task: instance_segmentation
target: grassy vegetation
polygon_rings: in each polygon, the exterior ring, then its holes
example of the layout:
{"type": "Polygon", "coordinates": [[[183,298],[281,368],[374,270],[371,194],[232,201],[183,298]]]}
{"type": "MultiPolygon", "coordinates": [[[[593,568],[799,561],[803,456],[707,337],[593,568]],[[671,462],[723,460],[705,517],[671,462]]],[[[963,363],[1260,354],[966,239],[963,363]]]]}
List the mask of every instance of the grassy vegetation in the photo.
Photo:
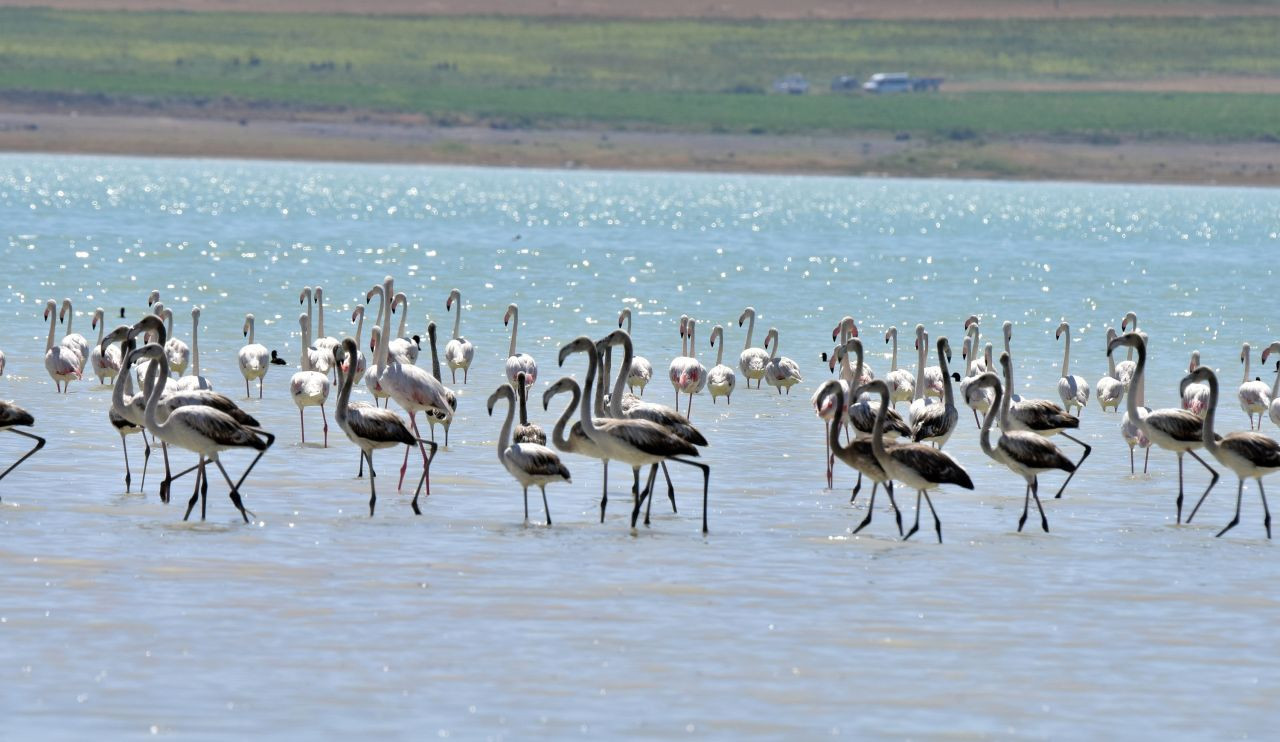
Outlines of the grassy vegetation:
{"type": "Polygon", "coordinates": [[[748,132],[903,130],[943,137],[995,134],[1120,134],[1234,139],[1280,136],[1280,96],[1215,94],[1057,93],[984,93],[882,97],[815,95],[800,97],[740,94],[765,89],[773,78],[786,72],[804,72],[819,88],[832,75],[903,69],[967,80],[1052,80],[1143,79],[1200,74],[1280,76],[1280,19],[1218,19],[964,22],[728,22],[556,20],[497,18],[405,18],[293,15],[85,12],[0,8],[0,89],[187,99],[204,98],[421,112],[443,120],[499,119],[521,127],[569,123],[748,132]]]}

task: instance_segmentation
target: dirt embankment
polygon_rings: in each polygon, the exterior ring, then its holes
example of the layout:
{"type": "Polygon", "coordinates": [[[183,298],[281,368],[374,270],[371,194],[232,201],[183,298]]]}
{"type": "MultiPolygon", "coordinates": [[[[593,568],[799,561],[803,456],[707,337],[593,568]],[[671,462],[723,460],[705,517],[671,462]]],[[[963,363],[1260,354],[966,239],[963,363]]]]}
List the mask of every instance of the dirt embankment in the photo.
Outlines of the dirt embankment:
{"type": "Polygon", "coordinates": [[[1179,0],[796,0],[785,2],[776,0],[600,0],[459,0],[0,0],[0,6],[30,6],[70,9],[108,10],[113,9],[206,11],[340,13],[387,15],[483,15],[625,18],[804,19],[990,19],[1025,18],[1160,17],[1280,16],[1280,3],[1179,0]]]}

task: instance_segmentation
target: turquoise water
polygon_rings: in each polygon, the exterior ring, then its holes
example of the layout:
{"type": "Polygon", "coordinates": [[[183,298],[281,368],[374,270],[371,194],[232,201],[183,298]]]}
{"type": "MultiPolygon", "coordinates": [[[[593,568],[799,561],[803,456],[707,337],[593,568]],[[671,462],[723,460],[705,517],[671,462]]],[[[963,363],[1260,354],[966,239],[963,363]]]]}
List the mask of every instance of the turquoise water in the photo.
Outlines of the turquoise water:
{"type": "MultiPolygon", "coordinates": [[[[50,445],[0,485],[0,702],[7,735],[203,736],[218,733],[505,737],[1089,736],[1265,737],[1277,729],[1276,556],[1250,488],[1241,525],[1222,540],[1212,536],[1229,518],[1235,481],[1227,473],[1193,526],[1174,526],[1174,456],[1153,451],[1150,475],[1131,477],[1117,415],[1086,409],[1081,434],[1095,449],[1063,499],[1046,504],[1053,533],[1016,533],[1022,484],[982,456],[967,412],[948,446],[978,486],[935,495],[948,542],[898,541],[887,511],[856,537],[866,498],[849,507],[850,471],[837,468],[837,492],[824,490],[822,429],[807,399],[827,373],[819,358],[840,315],[855,316],[881,376],[889,369],[884,329],[900,327],[900,364],[914,367],[909,330],[918,322],[959,344],[964,317],[978,313],[991,340],[1008,318],[1022,394],[1054,399],[1063,348],[1052,336],[1062,318],[1072,322],[1072,371],[1094,383],[1105,370],[1105,330],[1132,309],[1151,338],[1147,404],[1173,407],[1191,349],[1223,374],[1222,431],[1247,425],[1235,399],[1241,341],[1262,348],[1279,334],[1271,264],[1280,244],[1280,199],[1267,190],[530,171],[0,155],[0,221],[5,269],[0,344],[9,362],[0,392],[31,410],[50,445]],[[58,397],[43,368],[43,301],[72,297],[83,335],[94,307],[139,316],[152,289],[178,314],[177,333],[189,342],[191,305],[202,306],[201,369],[221,392],[244,397],[235,359],[244,312],[258,315],[258,340],[294,362],[299,351],[297,294],[303,285],[325,286],[327,334],[340,335],[368,287],[390,272],[410,298],[410,331],[423,334],[428,317],[451,329],[443,304],[451,287],[463,291],[463,332],[479,349],[449,442],[433,466],[433,493],[417,518],[391,487],[397,456],[382,452],[378,517],[366,517],[367,483],[355,479],[356,451],[332,424],[329,449],[320,448],[318,414],[302,447],[285,367],[271,369],[265,399],[242,403],[280,437],[244,488],[256,522],[244,526],[215,484],[207,523],[180,522],[189,481],[160,505],[152,466],[145,496],[124,492],[119,438],[105,420],[110,393],[87,380],[58,397]],[[700,535],[693,470],[675,472],[680,514],[656,507],[651,528],[628,529],[623,472],[614,467],[614,509],[598,524],[599,464],[567,456],[575,482],[549,488],[554,528],[523,524],[519,489],[494,459],[499,420],[484,415],[484,399],[501,380],[508,339],[501,317],[509,301],[520,303],[520,346],[540,362],[539,390],[557,377],[556,349],[578,334],[604,335],[623,305],[634,307],[636,347],[657,369],[647,397],[671,404],[665,365],[679,353],[678,316],[696,316],[701,361],[712,324],[725,324],[730,366],[743,345],[736,318],[745,305],[757,307],[756,344],[773,325],[805,376],[789,397],[738,386],[731,406],[697,397],[692,416],[711,442],[711,535],[700,535]]],[[[1202,489],[1205,473],[1190,463],[1188,492],[1202,489]]],[[[17,436],[0,436],[3,458],[21,450],[17,436]]],[[[538,408],[530,413],[549,430],[555,418],[538,408]]]]}

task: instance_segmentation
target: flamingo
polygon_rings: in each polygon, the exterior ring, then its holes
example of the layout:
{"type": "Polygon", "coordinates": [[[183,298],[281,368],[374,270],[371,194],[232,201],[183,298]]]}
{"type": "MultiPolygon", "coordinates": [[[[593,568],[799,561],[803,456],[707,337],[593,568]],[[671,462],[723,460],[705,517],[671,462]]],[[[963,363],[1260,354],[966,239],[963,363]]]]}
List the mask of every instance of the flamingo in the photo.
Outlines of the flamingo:
{"type": "Polygon", "coordinates": [[[164,341],[164,347],[171,371],[180,377],[184,373],[190,362],[190,349],[186,343],[176,338],[173,332],[173,312],[159,301],[153,305],[153,314],[164,320],[167,340],[164,341]]]}
{"type": "MultiPolygon", "coordinates": [[[[1200,382],[1196,382],[1185,385],[1182,390],[1182,408],[1198,415],[1203,419],[1207,411],[1209,394],[1209,389],[1207,384],[1200,382]]],[[[1194,372],[1200,365],[1200,352],[1196,350],[1192,352],[1188,370],[1188,373],[1194,372]]],[[[1265,350],[1263,360],[1265,364],[1265,350]]],[[[1273,391],[1272,397],[1276,396],[1273,391]]]]}
{"type": "Polygon", "coordinates": [[[173,386],[174,391],[212,390],[212,384],[200,374],[199,347],[198,341],[199,323],[201,312],[198,306],[191,309],[192,325],[191,361],[192,375],[188,376],[183,376],[176,380],[173,386]]]}
{"type": "Polygon", "coordinates": [[[305,425],[304,408],[318,405],[322,414],[324,441],[323,447],[327,447],[328,424],[324,406],[330,393],[330,383],[326,373],[315,370],[313,365],[314,355],[320,352],[310,350],[310,321],[308,315],[304,313],[298,317],[302,333],[302,370],[292,376],[290,382],[290,394],[293,401],[298,408],[302,440],[305,445],[305,425]]]}
{"type": "Polygon", "coordinates": [[[538,424],[529,424],[527,413],[527,394],[528,388],[524,383],[523,372],[517,375],[517,395],[519,399],[519,423],[515,427],[511,439],[516,443],[530,443],[545,446],[547,439],[545,431],[538,424]]]}
{"type": "Polygon", "coordinates": [[[765,369],[765,380],[782,394],[784,387],[789,395],[791,387],[803,380],[797,364],[791,359],[780,355],[779,346],[779,331],[775,328],[771,327],[768,332],[763,346],[768,351],[771,340],[773,345],[772,353],[765,369]]]}
{"type": "Polygon", "coordinates": [[[59,322],[65,320],[66,328],[64,336],[59,344],[74,350],[79,359],[78,371],[82,374],[89,354],[89,344],[82,334],[72,332],[72,321],[75,317],[70,298],[64,298],[59,315],[59,322]]]}
{"type": "Polygon", "coordinates": [[[199,460],[196,466],[197,476],[195,491],[189,501],[184,520],[188,519],[198,498],[202,500],[201,519],[205,518],[207,495],[206,461],[215,464],[230,488],[230,498],[247,524],[249,516],[238,491],[253,465],[234,484],[219,459],[220,452],[237,448],[249,448],[261,454],[268,450],[274,441],[274,437],[259,428],[250,427],[242,424],[229,414],[207,406],[186,406],[173,410],[164,422],[159,421],[158,408],[164,387],[159,381],[168,376],[170,371],[164,348],[157,344],[148,344],[130,353],[128,359],[146,356],[151,360],[148,370],[148,385],[150,389],[146,397],[145,419],[147,430],[166,443],[197,453],[199,460]]]}
{"type": "MultiPolygon", "coordinates": [[[[832,335],[832,341],[838,341],[838,347],[844,347],[848,339],[859,337],[859,331],[853,317],[845,315],[833,330],[832,335]]],[[[849,383],[854,384],[859,387],[864,386],[875,378],[875,374],[868,365],[863,364],[861,374],[853,379],[848,379],[849,383]]]]}
{"type": "MultiPolygon", "coordinates": [[[[1117,411],[1125,393],[1125,385],[1117,376],[1116,364],[1113,357],[1108,356],[1108,369],[1107,374],[1100,378],[1096,385],[1096,396],[1102,411],[1106,413],[1108,406],[1113,411],[1117,411]]],[[[1117,336],[1116,331],[1112,328],[1107,328],[1107,344],[1117,336]]]]}
{"type": "MultiPolygon", "coordinates": [[[[1131,393],[1128,397],[1127,409],[1130,420],[1136,420],[1140,429],[1150,442],[1177,455],[1179,468],[1179,490],[1176,502],[1177,512],[1177,522],[1181,524],[1181,516],[1184,493],[1183,456],[1188,453],[1211,474],[1211,481],[1199,501],[1203,501],[1218,480],[1219,474],[1194,451],[1203,446],[1202,433],[1204,421],[1198,416],[1186,410],[1169,408],[1150,411],[1144,415],[1139,414],[1136,397],[1131,393]]],[[[1146,362],[1146,342],[1135,332],[1129,332],[1112,341],[1108,347],[1108,354],[1112,354],[1117,347],[1133,347],[1137,353],[1133,383],[1142,386],[1146,362]]]]}
{"type": "Polygon", "coordinates": [[[7,431],[35,441],[35,446],[28,451],[0,474],[0,480],[3,480],[6,476],[43,447],[46,441],[43,437],[18,429],[20,427],[30,427],[34,425],[35,421],[33,416],[14,402],[0,400],[0,432],[7,431]]]}
{"type": "Polygon", "coordinates": [[[434,417],[428,416],[427,420],[430,426],[431,434],[431,440],[434,441],[434,426],[439,422],[443,425],[445,436],[445,444],[447,448],[449,432],[452,422],[452,415],[457,411],[457,396],[453,391],[443,385],[440,362],[437,353],[437,326],[433,321],[429,321],[427,327],[431,357],[432,375],[440,385],[450,411],[450,417],[440,422],[434,417]]]}
{"type": "MultiPolygon", "coordinates": [[[[1129,348],[1125,360],[1116,363],[1117,378],[1123,382],[1126,390],[1130,389],[1133,377],[1136,370],[1136,364],[1133,359],[1133,349],[1129,348]]],[[[1131,326],[1133,332],[1139,333],[1145,340],[1146,336],[1138,330],[1138,322],[1137,315],[1131,311],[1122,318],[1121,333],[1129,331],[1131,326]]]]}
{"type": "Polygon", "coordinates": [[[254,314],[246,314],[242,330],[248,342],[238,351],[238,365],[246,385],[246,399],[250,396],[250,381],[256,379],[259,383],[259,399],[263,397],[263,381],[271,364],[279,360],[275,352],[271,350],[269,359],[267,348],[255,341],[255,321],[254,314]]]}
{"type": "MultiPolygon", "coordinates": [[[[562,377],[545,391],[543,396],[544,410],[549,408],[550,400],[557,394],[567,391],[571,394],[571,401],[554,426],[551,436],[551,441],[557,450],[567,453],[573,453],[600,460],[603,465],[603,477],[600,522],[604,522],[607,503],[608,477],[608,459],[594,441],[586,435],[580,422],[574,422],[570,428],[568,436],[565,435],[565,429],[571,416],[576,412],[581,396],[581,391],[577,382],[569,377],[562,377]]],[[[597,399],[601,396],[597,390],[597,399]]],[[[603,385],[597,388],[602,389],[603,385]]]]}
{"type": "Polygon", "coordinates": [[[1238,396],[1241,408],[1249,417],[1250,429],[1254,431],[1254,415],[1258,416],[1257,427],[1261,427],[1262,415],[1267,412],[1271,402],[1270,389],[1264,382],[1250,379],[1250,359],[1251,353],[1250,344],[1246,342],[1242,346],[1241,359],[1244,366],[1244,374],[1243,383],[1239,386],[1238,396]]]}
{"type": "MultiPolygon", "coordinates": [[[[628,371],[627,382],[630,389],[633,393],[637,387],[642,397],[645,388],[652,378],[653,370],[651,363],[645,358],[640,356],[635,356],[628,371]]],[[[619,328],[623,328],[625,322],[625,329],[630,337],[632,330],[632,310],[625,307],[619,314],[618,323],[619,328]]]]}
{"type": "MultiPolygon", "coordinates": [[[[1264,476],[1280,470],[1280,443],[1267,436],[1254,432],[1233,432],[1219,438],[1213,432],[1214,420],[1219,394],[1218,381],[1211,369],[1201,367],[1192,371],[1182,382],[1183,387],[1192,382],[1206,383],[1209,388],[1209,402],[1202,428],[1202,442],[1204,447],[1219,463],[1233,471],[1238,477],[1237,501],[1233,519],[1216,535],[1220,537],[1239,523],[1244,479],[1251,478],[1256,480],[1264,510],[1264,524],[1268,539],[1271,539],[1271,519],[1262,480],[1264,476]]],[[[1199,507],[1199,501],[1188,519],[1190,523],[1199,507]]]]}
{"type": "Polygon", "coordinates": [[[313,344],[316,349],[331,356],[334,350],[340,343],[335,337],[325,335],[324,314],[324,292],[322,287],[315,287],[313,294],[316,306],[316,334],[313,344]]]}
{"type": "Polygon", "coordinates": [[[757,311],[752,307],[747,307],[742,313],[737,321],[740,328],[745,321],[749,323],[744,343],[744,348],[740,354],[739,361],[739,368],[747,379],[747,388],[750,389],[750,380],[756,380],[758,390],[765,376],[766,367],[771,359],[766,349],[753,347],[751,343],[757,311]]]}
{"type": "MultiPolygon", "coordinates": [[[[824,421],[824,443],[826,450],[824,457],[828,490],[833,488],[834,461],[828,438],[833,423],[838,426],[844,417],[843,404],[837,405],[837,397],[832,394],[825,383],[815,391],[810,400],[816,416],[824,421]]],[[[831,380],[841,387],[842,392],[851,391],[850,383],[844,378],[844,366],[847,366],[847,358],[843,347],[837,346],[829,357],[824,352],[823,359],[828,361],[830,371],[834,372],[836,363],[844,359],[840,379],[831,380]]],[[[839,400],[842,404],[845,398],[842,394],[839,400]]]]}
{"type": "MultiPolygon", "coordinates": [[[[1048,400],[1038,399],[1014,399],[1010,391],[1013,387],[1012,363],[1006,351],[1001,356],[1000,361],[1003,371],[1005,393],[1010,395],[1009,430],[1022,430],[1032,432],[1047,438],[1057,435],[1061,435],[1083,447],[1084,451],[1081,457],[1075,464],[1076,471],[1090,455],[1092,448],[1082,440],[1072,436],[1064,431],[1079,427],[1079,419],[1048,400]]],[[[1054,497],[1060,498],[1076,472],[1071,471],[1054,497]]]]}
{"type": "Polygon", "coordinates": [[[65,393],[71,380],[82,378],[80,369],[83,364],[83,357],[78,355],[74,347],[54,343],[55,326],[59,321],[57,303],[53,300],[47,300],[44,319],[50,322],[50,326],[44,359],[45,368],[54,381],[57,392],[65,393]]]}
{"type": "Polygon", "coordinates": [[[122,358],[119,348],[114,345],[102,346],[105,329],[104,312],[103,308],[97,308],[94,313],[90,328],[98,330],[98,342],[90,349],[89,358],[89,366],[98,378],[101,385],[106,385],[109,379],[113,380],[118,375],[122,358]]]}
{"type": "MultiPolygon", "coordinates": [[[[880,484],[884,485],[895,515],[900,537],[902,533],[901,515],[893,496],[892,482],[874,455],[871,440],[855,440],[846,446],[841,444],[839,438],[839,426],[827,424],[828,448],[833,456],[857,471],[859,475],[859,485],[852,490],[851,503],[855,499],[864,473],[875,482],[865,519],[852,531],[855,535],[871,523],[873,514],[876,489],[880,484]]],[[[838,380],[829,380],[820,387],[819,395],[824,398],[829,397],[837,410],[845,407],[844,384],[838,380]]]]}
{"type": "MultiPolygon", "coordinates": [[[[976,356],[981,345],[980,336],[980,321],[978,315],[970,315],[965,322],[966,337],[971,339],[970,346],[972,351],[976,356]]],[[[969,375],[976,377],[991,370],[989,357],[973,361],[969,375]]],[[[986,395],[994,398],[994,394],[986,395]]],[[[986,410],[981,410],[985,416],[986,410]]]]}
{"type": "Polygon", "coordinates": [[[690,317],[684,330],[688,340],[687,356],[683,356],[674,360],[671,365],[674,376],[673,381],[677,390],[677,403],[676,408],[678,409],[679,394],[688,394],[688,405],[685,413],[686,417],[691,416],[692,396],[700,393],[705,388],[707,381],[707,374],[705,366],[697,360],[695,342],[696,319],[690,317]]]}
{"type": "Polygon", "coordinates": [[[943,541],[940,521],[927,491],[943,484],[954,484],[966,489],[973,490],[973,483],[966,471],[948,454],[922,443],[904,443],[886,447],[883,433],[890,401],[890,393],[887,384],[881,380],[873,380],[866,388],[869,393],[881,396],[871,438],[873,454],[889,479],[898,481],[917,491],[916,514],[915,523],[902,539],[908,540],[919,528],[921,496],[928,503],[935,522],[935,528],[939,542],[943,541]]]}
{"type": "MultiPolygon", "coordinates": [[[[676,400],[676,407],[678,410],[679,397],[681,392],[680,385],[680,375],[685,366],[688,355],[688,340],[687,329],[689,319],[688,315],[682,315],[679,320],[678,328],[682,344],[680,354],[669,363],[668,376],[674,391],[676,400]]],[[[608,375],[608,369],[605,369],[605,374],[608,375]]]]}
{"type": "Polygon", "coordinates": [[[108,418],[114,429],[120,434],[126,467],[126,491],[131,490],[131,471],[127,449],[127,436],[137,433],[143,433],[142,438],[144,445],[144,463],[141,489],[145,488],[146,471],[151,451],[145,432],[145,402],[144,395],[134,395],[132,377],[123,366],[123,357],[133,350],[132,344],[126,345],[125,340],[130,329],[129,325],[121,325],[114,329],[111,334],[100,340],[99,344],[101,348],[113,347],[115,343],[121,343],[117,351],[122,359],[122,370],[113,378],[112,401],[108,411],[108,418]]]}
{"type": "MultiPolygon", "coordinates": [[[[528,488],[535,485],[539,487],[543,500],[546,526],[552,525],[545,489],[546,485],[558,481],[571,482],[570,472],[554,451],[541,444],[516,442],[508,445],[512,428],[515,403],[513,385],[500,385],[488,399],[487,408],[491,416],[496,403],[504,398],[508,405],[506,417],[497,442],[497,452],[500,463],[522,486],[524,497],[525,522],[528,523],[528,488]]],[[[518,372],[516,383],[523,384],[523,372],[518,372]]]]}
{"type": "Polygon", "coordinates": [[[994,401],[994,394],[990,388],[985,386],[976,384],[976,380],[986,371],[978,371],[979,368],[986,369],[990,365],[980,360],[973,360],[977,353],[977,347],[973,345],[972,336],[965,337],[962,353],[966,364],[966,373],[959,383],[960,396],[969,408],[974,412],[975,421],[980,429],[979,414],[985,415],[990,409],[994,401]]]}
{"type": "Polygon", "coordinates": [[[904,401],[908,402],[913,398],[916,381],[915,377],[908,369],[899,369],[897,364],[898,352],[898,332],[896,327],[890,327],[885,336],[885,343],[892,343],[891,369],[885,377],[891,388],[893,404],[904,401]]]}
{"type": "Polygon", "coordinates": [[[937,341],[937,349],[944,387],[943,404],[935,404],[927,406],[911,422],[911,440],[916,443],[931,443],[937,448],[941,449],[950,437],[958,422],[958,412],[955,406],[951,380],[948,374],[948,364],[951,353],[948,339],[940,336],[937,341]]]}
{"type": "MultiPolygon", "coordinates": [[[[1280,361],[1277,361],[1275,374],[1276,378],[1272,388],[1272,399],[1269,407],[1268,414],[1273,424],[1280,426],[1280,361]]],[[[2,359],[0,359],[0,373],[3,372],[2,365],[2,359]]]]}
{"type": "MultiPolygon", "coordinates": [[[[702,533],[708,533],[707,514],[710,469],[709,465],[679,457],[699,455],[695,445],[669,429],[649,420],[612,417],[593,422],[591,418],[590,394],[599,371],[599,360],[596,346],[589,337],[581,336],[563,347],[558,354],[561,367],[571,353],[584,352],[588,355],[588,367],[580,410],[582,429],[608,459],[622,461],[632,467],[634,480],[633,492],[634,500],[631,524],[635,529],[643,499],[650,495],[652,483],[641,493],[639,485],[639,472],[642,467],[656,465],[669,460],[698,468],[703,472],[704,488],[702,533]]],[[[624,351],[631,341],[624,331],[618,330],[606,337],[603,343],[612,345],[625,341],[624,351]]],[[[621,403],[619,392],[611,401],[617,411],[621,403]]],[[[620,391],[621,383],[614,388],[620,391]]]]}
{"type": "MultiPolygon", "coordinates": [[[[416,425],[416,414],[421,411],[441,422],[452,421],[453,411],[449,404],[444,386],[428,372],[415,365],[391,360],[389,356],[391,309],[389,302],[394,301],[394,278],[386,276],[382,287],[374,287],[367,296],[367,301],[378,295],[383,308],[380,312],[383,322],[374,365],[366,375],[366,385],[372,379],[376,387],[384,391],[404,409],[409,413],[411,428],[417,436],[422,437],[416,425]]],[[[402,488],[408,464],[408,448],[404,456],[398,488],[402,488]]],[[[430,496],[430,480],[428,475],[425,479],[426,495],[430,496]]],[[[427,466],[424,460],[424,473],[427,466]]]]}
{"type": "Polygon", "coordinates": [[[363,379],[367,369],[367,360],[364,352],[360,348],[360,342],[363,332],[363,325],[365,314],[365,306],[357,304],[353,312],[351,321],[357,325],[354,340],[356,344],[356,350],[344,356],[349,368],[343,369],[343,373],[348,373],[352,376],[353,384],[359,384],[363,379]]]}
{"type": "MultiPolygon", "coordinates": [[[[426,445],[431,447],[431,454],[425,457],[423,479],[419,486],[426,481],[429,466],[437,450],[435,442],[424,441],[415,436],[398,414],[363,403],[351,404],[350,397],[355,377],[347,371],[351,366],[350,358],[358,352],[358,343],[347,337],[334,351],[334,364],[339,380],[339,391],[336,403],[335,418],[340,428],[350,441],[360,448],[362,459],[368,462],[370,488],[369,513],[371,518],[374,514],[376,502],[375,473],[371,454],[376,450],[403,445],[409,447],[426,445]]],[[[410,506],[416,515],[422,515],[417,500],[420,491],[416,491],[410,506]]]]}
{"type": "Polygon", "coordinates": [[[464,370],[464,386],[467,382],[469,369],[474,358],[475,350],[474,345],[468,340],[459,334],[462,305],[459,289],[453,288],[446,301],[446,310],[450,311],[455,303],[457,304],[452,336],[444,351],[446,362],[451,371],[452,377],[452,383],[456,384],[456,370],[460,369],[464,370]]]}
{"type": "Polygon", "coordinates": [[[1131,461],[1131,475],[1135,474],[1134,448],[1139,447],[1145,449],[1144,462],[1144,475],[1148,470],[1149,459],[1151,442],[1138,424],[1138,419],[1145,416],[1151,412],[1150,408],[1145,406],[1145,380],[1140,379],[1137,383],[1130,386],[1127,393],[1137,396],[1135,405],[1138,417],[1131,418],[1127,410],[1122,414],[1121,433],[1129,448],[1131,461]]]}
{"type": "MultiPolygon", "coordinates": [[[[368,373],[364,376],[364,383],[374,400],[375,407],[381,399],[383,408],[389,406],[391,396],[380,386],[378,374],[368,373]]],[[[381,338],[381,328],[376,324],[371,327],[371,343],[370,347],[375,356],[373,363],[377,364],[376,354],[381,338]]],[[[376,288],[381,292],[381,287],[376,288]]]]}
{"type": "Polygon", "coordinates": [[[1050,529],[1038,493],[1038,475],[1047,471],[1060,470],[1072,473],[1077,467],[1054,443],[1034,433],[1012,429],[1010,417],[1010,401],[995,373],[987,372],[978,377],[977,383],[994,391],[995,405],[986,412],[980,435],[980,447],[985,454],[1023,478],[1026,484],[1024,495],[1024,509],[1017,526],[1020,533],[1028,516],[1030,499],[1034,497],[1042,522],[1042,529],[1047,533],[1050,529]],[[998,412],[1001,422],[1001,434],[994,447],[990,441],[991,427],[998,412]]]}
{"type": "MultiPolygon", "coordinates": [[[[864,387],[855,387],[853,380],[864,377],[864,348],[858,337],[848,337],[845,348],[837,350],[843,365],[844,387],[850,389],[848,405],[833,422],[838,427],[842,417],[847,424],[852,424],[856,440],[869,440],[874,427],[876,413],[864,392],[864,387]],[[856,367],[849,369],[848,357],[852,354],[857,360],[856,367]]],[[[911,430],[895,410],[890,409],[886,416],[886,421],[882,435],[895,439],[901,436],[910,436],[911,430]]],[[[853,489],[850,504],[854,503],[862,485],[861,470],[858,479],[853,489]]],[[[828,469],[834,467],[834,460],[828,459],[828,469]]],[[[873,482],[873,495],[879,482],[873,482]]]]}
{"type": "Polygon", "coordinates": [[[524,373],[527,385],[531,386],[536,383],[538,369],[535,361],[528,353],[517,352],[517,335],[519,326],[518,309],[516,303],[509,303],[504,316],[504,326],[511,326],[511,331],[509,351],[505,366],[505,371],[508,382],[514,385],[518,374],[524,373]]]}
{"type": "Polygon", "coordinates": [[[300,304],[306,303],[308,309],[299,317],[302,328],[301,367],[305,371],[314,371],[328,378],[333,362],[332,350],[326,351],[318,348],[312,341],[315,324],[312,313],[312,304],[313,296],[311,287],[306,287],[300,297],[300,304]]]}
{"type": "Polygon", "coordinates": [[[397,292],[391,304],[391,310],[393,314],[399,309],[401,317],[397,336],[391,339],[389,345],[389,353],[391,358],[400,363],[407,365],[416,365],[420,352],[420,336],[414,334],[411,339],[406,337],[406,329],[408,310],[408,297],[402,292],[397,292]]]}
{"type": "Polygon", "coordinates": [[[717,348],[717,355],[716,364],[708,373],[706,377],[713,405],[718,396],[724,396],[727,404],[731,404],[731,396],[736,384],[736,374],[733,369],[723,363],[724,345],[722,325],[716,325],[712,331],[710,339],[711,346],[717,348]]]}
{"type": "Polygon", "coordinates": [[[1089,399],[1090,390],[1086,380],[1081,376],[1069,374],[1069,361],[1071,341],[1069,324],[1065,321],[1060,324],[1055,333],[1055,340],[1065,337],[1062,373],[1057,385],[1059,396],[1063,403],[1063,407],[1069,414],[1074,406],[1077,411],[1077,415],[1081,414],[1089,399]]]}
{"type": "Polygon", "coordinates": [[[928,374],[931,369],[937,369],[937,367],[926,368],[928,347],[928,334],[922,324],[917,324],[915,331],[915,348],[917,352],[917,366],[920,382],[914,388],[913,397],[908,409],[908,421],[913,422],[928,407],[934,404],[939,404],[938,400],[929,398],[925,394],[928,383],[928,374]]]}

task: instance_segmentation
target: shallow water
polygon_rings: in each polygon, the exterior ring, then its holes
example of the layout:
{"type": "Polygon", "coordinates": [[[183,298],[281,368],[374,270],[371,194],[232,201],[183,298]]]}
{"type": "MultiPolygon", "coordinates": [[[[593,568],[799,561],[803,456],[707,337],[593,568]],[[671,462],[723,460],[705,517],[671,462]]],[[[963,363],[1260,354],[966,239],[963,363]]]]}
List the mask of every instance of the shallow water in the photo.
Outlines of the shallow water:
{"type": "MultiPolygon", "coordinates": [[[[851,537],[867,500],[848,506],[849,469],[837,469],[837,491],[824,491],[822,431],[807,397],[828,374],[819,359],[841,314],[855,315],[880,375],[889,368],[883,330],[895,323],[905,336],[898,361],[914,368],[910,329],[917,322],[952,338],[957,364],[964,316],[978,312],[991,339],[1009,318],[1021,393],[1054,399],[1063,348],[1052,336],[1061,318],[1072,322],[1072,370],[1094,383],[1105,370],[1105,330],[1132,308],[1152,340],[1147,404],[1171,407],[1192,348],[1223,373],[1222,431],[1247,425],[1234,397],[1242,340],[1262,348],[1279,332],[1269,257],[1280,244],[1280,199],[1263,190],[527,171],[53,157],[0,156],[0,209],[7,290],[0,313],[0,345],[9,359],[2,392],[31,410],[50,445],[0,484],[0,701],[7,737],[226,733],[500,737],[556,736],[961,737],[1128,735],[1270,737],[1277,727],[1277,559],[1250,487],[1241,525],[1223,540],[1212,536],[1229,519],[1234,479],[1227,472],[1192,527],[1174,525],[1175,463],[1171,453],[1153,452],[1150,475],[1130,477],[1117,415],[1086,409],[1081,434],[1095,449],[1063,499],[1046,503],[1053,533],[1016,532],[1021,482],[983,457],[968,413],[947,448],[974,476],[976,492],[945,488],[935,496],[947,543],[937,545],[927,522],[913,541],[900,543],[881,496],[873,525],[851,537]],[[380,509],[370,520],[355,451],[333,424],[329,449],[301,445],[285,367],[269,372],[265,399],[243,404],[280,437],[244,488],[255,522],[244,526],[215,482],[206,523],[180,522],[189,480],[162,506],[152,465],[145,495],[124,493],[119,439],[107,424],[108,391],[87,380],[58,397],[42,367],[44,299],[74,299],[77,331],[91,337],[88,311],[142,313],[148,291],[158,287],[189,342],[191,305],[203,306],[202,367],[219,390],[243,398],[235,362],[244,312],[259,316],[258,340],[296,360],[300,287],[325,286],[327,334],[351,333],[351,308],[387,272],[410,297],[411,331],[423,334],[428,315],[450,331],[443,300],[455,285],[464,296],[463,330],[479,351],[420,518],[394,490],[395,454],[379,453],[380,509]],[[501,380],[508,339],[500,318],[508,301],[521,302],[519,346],[540,361],[539,389],[556,378],[555,349],[578,334],[604,335],[623,304],[636,308],[635,342],[658,370],[647,397],[671,404],[664,368],[678,352],[678,315],[698,317],[697,352],[708,367],[710,325],[724,323],[732,366],[745,338],[735,319],[748,303],[761,312],[755,342],[773,325],[806,377],[790,396],[738,387],[730,407],[699,395],[692,416],[711,442],[711,535],[699,534],[696,473],[675,467],[679,515],[659,499],[651,528],[628,529],[626,477],[614,466],[608,522],[597,524],[600,466],[568,456],[575,483],[549,489],[554,527],[522,521],[520,492],[494,459],[499,420],[484,415],[484,399],[501,380]]],[[[1204,487],[1205,472],[1188,462],[1189,497],[1204,487]]],[[[23,439],[0,436],[4,457],[16,456],[23,439]]],[[[319,416],[308,411],[309,442],[320,439],[319,416]]],[[[530,413],[549,430],[555,418],[538,408],[530,413]]]]}

